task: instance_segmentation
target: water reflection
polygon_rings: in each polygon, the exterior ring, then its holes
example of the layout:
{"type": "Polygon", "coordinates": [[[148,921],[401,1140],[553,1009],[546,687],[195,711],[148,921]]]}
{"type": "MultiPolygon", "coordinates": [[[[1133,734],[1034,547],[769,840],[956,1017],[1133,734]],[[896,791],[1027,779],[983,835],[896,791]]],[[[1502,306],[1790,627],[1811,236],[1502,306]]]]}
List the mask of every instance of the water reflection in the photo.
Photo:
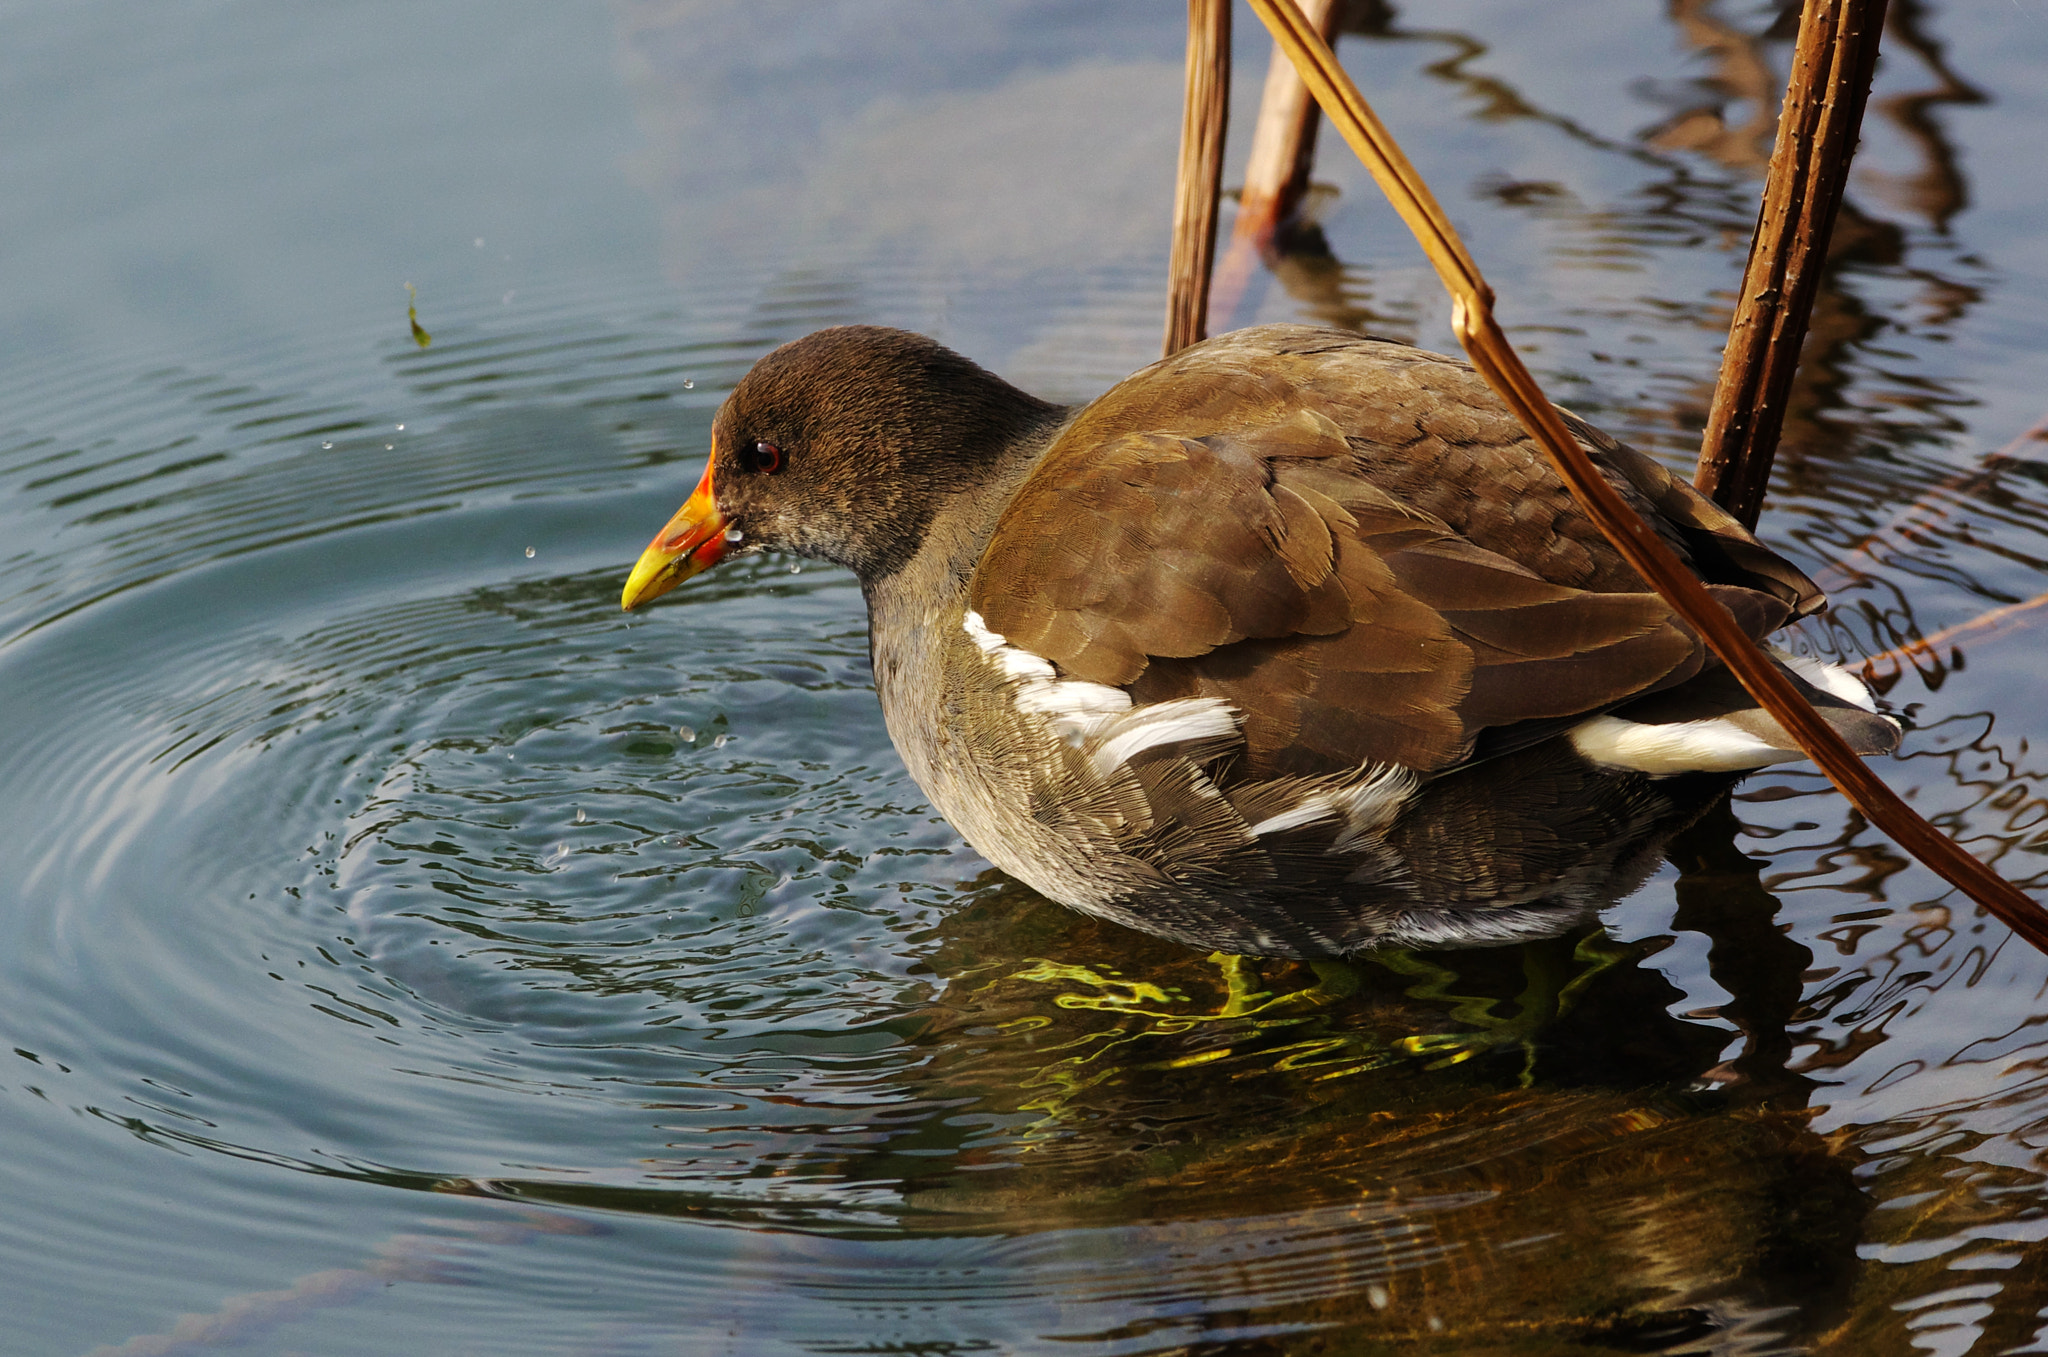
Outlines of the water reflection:
{"type": "MultiPolygon", "coordinates": [[[[777,6],[615,6],[670,285],[603,266],[421,285],[432,349],[412,343],[394,274],[383,326],[248,341],[234,309],[184,308],[191,348],[19,354],[0,382],[0,652],[5,1007],[4,1304],[28,1351],[208,1352],[236,1340],[323,1351],[957,1350],[1258,1353],[1405,1345],[1420,1351],[2003,1351],[2035,1344],[2048,1288],[2041,966],[1795,769],[1759,776],[1670,838],[1649,885],[1563,937],[1496,951],[1368,957],[1345,968],[1214,961],[1077,917],[981,871],[905,780],[873,711],[857,590],[836,572],[732,567],[632,622],[615,612],[618,563],[701,458],[710,409],[754,356],[795,333],[849,319],[929,329],[1052,397],[1087,397],[1155,353],[1183,12],[1170,6],[937,8],[882,0],[805,28],[777,6]],[[953,121],[952,151],[902,163],[953,121]]],[[[1942,636],[1871,671],[1914,730],[1885,775],[2018,882],[2048,887],[2048,782],[2034,750],[2048,697],[2023,630],[1946,630],[2043,592],[2048,506],[2032,366],[2040,329],[2024,234],[1984,212],[2023,178],[2025,36],[1953,8],[1894,0],[1888,54],[1765,534],[1825,578],[1838,607],[1802,644],[1850,663],[1942,636]]],[[[1689,463],[1740,257],[1788,38],[1783,13],[1676,0],[1610,71],[1585,72],[1582,43],[1627,25],[1593,9],[1354,7],[1344,54],[1377,76],[1454,212],[1468,217],[1558,396],[1677,465],[1689,463]]],[[[1329,145],[1326,191],[1242,319],[1323,318],[1440,345],[1441,302],[1329,145]]],[[[305,232],[248,182],[233,207],[283,240],[305,232]]],[[[410,138],[437,137],[426,84],[391,100],[410,138]]],[[[564,193],[565,241],[619,215],[564,193]]],[[[46,82],[50,126],[109,127],[46,82]]],[[[363,39],[359,80],[391,59],[383,32],[363,39]]]]}
{"type": "MultiPolygon", "coordinates": [[[[1888,28],[1896,46],[1930,73],[1934,87],[1874,98],[1871,116],[1889,121],[1899,136],[1875,150],[1902,149],[1917,162],[1908,172],[1858,178],[1941,233],[1925,237],[1847,201],[1842,209],[1787,420],[1775,479],[1773,537],[1803,545],[1836,603],[1828,646],[1844,656],[1893,650],[1922,636],[1896,580],[1854,568],[1878,552],[1895,573],[1940,578],[1992,604],[2017,602],[1972,568],[1944,566],[1946,541],[1974,553],[1981,545],[1962,509],[1995,512],[2015,495],[2027,506],[1999,516],[2004,526],[2035,536],[2040,520],[2028,488],[2009,484],[2015,476],[2038,480],[2037,467],[2008,449],[1960,476],[1914,454],[1962,436],[1970,398],[1957,386],[1925,373],[1894,373],[1884,345],[1906,335],[1939,342],[1955,332],[1984,294],[1983,263],[1955,256],[1946,225],[1967,200],[1958,155],[1932,110],[1943,104],[1981,101],[1983,95],[1950,69],[1923,5],[1894,6],[1888,28]],[[1857,595],[1874,588],[1890,595],[1881,607],[1857,595]],[[1881,290],[1881,307],[1862,295],[1872,285],[1881,290]]],[[[1715,73],[1680,90],[1644,85],[1641,97],[1681,106],[1674,119],[1626,140],[1601,136],[1541,107],[1500,78],[1471,69],[1490,49],[1470,34],[1402,27],[1395,9],[1377,4],[1347,10],[1345,31],[1353,41],[1447,45],[1454,55],[1423,68],[1474,102],[1486,120],[1544,123],[1596,155],[1626,159],[1650,169],[1625,210],[1587,204],[1561,183],[1492,177],[1479,186],[1493,200],[1565,234],[1554,254],[1643,273],[1718,236],[1724,252],[1746,243],[1756,183],[1767,159],[1792,26],[1788,10],[1746,30],[1709,3],[1674,0],[1671,13],[1681,39],[1710,58],[1715,73]],[[1731,171],[1735,177],[1701,175],[1698,157],[1731,171]],[[1748,110],[1731,126],[1730,104],[1748,110]]],[[[1409,297],[1380,298],[1372,267],[1341,263],[1317,219],[1334,191],[1325,186],[1277,236],[1267,262],[1304,314],[1402,340],[1415,338],[1418,311],[1409,297]]],[[[1656,401],[1580,402],[1644,445],[1687,456],[1704,422],[1712,381],[1698,370],[1655,375],[1656,401]]],[[[1660,317],[1723,333],[1730,313],[1720,306],[1666,311],[1660,317]]],[[[2043,558],[2008,541],[1999,548],[2035,569],[2043,558]]],[[[1596,314],[1582,304],[1557,308],[1588,320],[1596,314]]]]}
{"type": "MultiPolygon", "coordinates": [[[[1364,1341],[1417,1340],[1454,1352],[1507,1336],[1642,1352],[1686,1347],[1711,1337],[1723,1351],[1806,1342],[1839,1322],[1851,1296],[1869,1203],[1840,1147],[1813,1133],[1782,1085],[1784,1046],[1753,1039],[1770,1021],[1747,1009],[1752,1045],[1732,1069],[1717,1067],[1726,1031],[1672,1014],[1681,994],[1645,963],[1658,944],[1617,945],[1598,929],[1507,950],[1378,957],[1349,966],[1211,961],[1074,915],[992,875],[917,941],[937,993],[881,1025],[901,1047],[888,1086],[783,1085],[772,1130],[706,1085],[640,1105],[688,1139],[643,1151],[634,1186],[558,1176],[424,1179],[384,1169],[371,1180],[518,1202],[805,1230],[814,1243],[761,1241],[760,1270],[731,1279],[736,1287],[848,1294],[861,1307],[1055,1296],[1068,1326],[1036,1331],[1075,1341],[1319,1332],[1364,1341]],[[877,1274],[895,1240],[925,1237],[1035,1240],[993,1253],[968,1249],[960,1272],[910,1254],[877,1274]],[[1169,1317],[1197,1302],[1205,1319],[1190,1333],[1169,1317]]],[[[1770,932],[1752,871],[1748,899],[1697,880],[1734,931],[1770,932]]],[[[1716,947],[1717,973],[1798,975],[1716,947]]],[[[396,1248],[382,1275],[427,1282],[396,1248]]],[[[1689,851],[1724,854],[1727,821],[1689,851]]]]}

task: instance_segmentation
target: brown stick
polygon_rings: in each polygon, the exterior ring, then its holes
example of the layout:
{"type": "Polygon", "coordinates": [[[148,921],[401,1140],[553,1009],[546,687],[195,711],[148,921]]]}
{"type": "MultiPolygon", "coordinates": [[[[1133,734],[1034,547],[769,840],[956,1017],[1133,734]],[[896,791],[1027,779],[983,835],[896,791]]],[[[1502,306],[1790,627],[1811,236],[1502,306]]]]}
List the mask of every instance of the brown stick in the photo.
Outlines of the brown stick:
{"type": "Polygon", "coordinates": [[[1872,79],[1887,0],[1805,0],[1759,217],[1696,470],[1695,485],[1753,529],[1763,502],[1787,404],[1872,79]]]}
{"type": "Polygon", "coordinates": [[[1207,310],[1220,194],[1223,149],[1227,127],[1230,68],[1230,0],[1190,0],[1184,115],[1175,202],[1164,357],[1206,337],[1207,310]]]}
{"type": "MultiPolygon", "coordinates": [[[[1271,60],[1248,156],[1233,236],[1269,239],[1280,220],[1295,208],[1309,184],[1320,114],[1310,92],[1284,51],[1276,47],[1271,60]]],[[[1302,0],[1300,7],[1306,20],[1329,42],[1336,16],[1336,0],[1302,0]]]]}
{"type": "Polygon", "coordinates": [[[1292,0],[1249,0],[1255,10],[1289,52],[1333,125],[1343,134],[1419,241],[1453,298],[1453,326],[1475,367],[1522,421],[1589,517],[1623,556],[1705,640],[1748,690],[1866,817],[1922,862],[1974,899],[2036,948],[2048,953],[2048,913],[1933,827],[1902,801],[1853,753],[1646,522],[1622,501],[1567,429],[1494,320],[1491,292],[1434,197],[1292,0]]]}
{"type": "MultiPolygon", "coordinates": [[[[1228,325],[1261,258],[1269,252],[1280,223],[1294,212],[1309,185],[1320,114],[1311,94],[1283,48],[1274,46],[1249,152],[1229,246],[1217,270],[1211,312],[1228,325]]],[[[1331,41],[1337,14],[1336,0],[1302,0],[1301,11],[1326,41],[1331,41]]]]}

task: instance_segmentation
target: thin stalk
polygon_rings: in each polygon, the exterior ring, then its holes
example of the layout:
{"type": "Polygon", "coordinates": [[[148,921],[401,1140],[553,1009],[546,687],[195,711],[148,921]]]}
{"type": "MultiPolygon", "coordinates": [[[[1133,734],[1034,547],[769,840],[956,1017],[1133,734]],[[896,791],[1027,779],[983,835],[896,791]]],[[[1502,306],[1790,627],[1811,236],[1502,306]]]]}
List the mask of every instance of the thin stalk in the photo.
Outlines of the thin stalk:
{"type": "MultiPolygon", "coordinates": [[[[1309,185],[1320,113],[1304,82],[1282,48],[1274,47],[1246,162],[1229,244],[1216,274],[1210,312],[1227,326],[1262,257],[1272,248],[1281,224],[1296,210],[1309,185]]],[[[1337,14],[1336,0],[1301,0],[1302,13],[1328,41],[1332,41],[1337,14]]]]}
{"type": "Polygon", "coordinates": [[[1223,151],[1227,126],[1230,73],[1230,0],[1190,0],[1184,114],[1175,203],[1164,350],[1165,357],[1205,337],[1220,194],[1223,151]]]}
{"type": "Polygon", "coordinates": [[[1604,535],[1697,633],[1860,811],[1906,850],[1975,900],[2037,948],[2048,953],[2048,913],[1934,828],[1901,800],[1843,742],[1644,520],[1621,500],[1568,430],[1493,318],[1491,292],[1433,196],[1293,0],[1250,0],[1250,4],[1289,53],[1330,120],[1354,149],[1414,234],[1452,296],[1454,329],[1476,369],[1516,414],[1604,535]]]}
{"type": "Polygon", "coordinates": [[[1695,485],[1753,530],[1760,513],[1835,219],[1841,202],[1875,66],[1887,0],[1805,0],[1762,203],[1695,474],[1695,485]]]}

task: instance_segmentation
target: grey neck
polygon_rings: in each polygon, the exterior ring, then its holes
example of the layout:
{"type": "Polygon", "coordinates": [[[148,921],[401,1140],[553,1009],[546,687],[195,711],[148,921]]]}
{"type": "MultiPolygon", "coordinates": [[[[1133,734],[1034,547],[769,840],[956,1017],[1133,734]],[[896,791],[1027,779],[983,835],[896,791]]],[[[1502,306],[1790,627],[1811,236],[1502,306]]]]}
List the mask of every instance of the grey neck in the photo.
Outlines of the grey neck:
{"type": "Polygon", "coordinates": [[[1004,510],[1066,423],[1071,412],[1061,409],[1028,437],[1015,440],[984,477],[971,487],[955,492],[934,512],[916,552],[900,569],[863,585],[873,630],[898,623],[915,626],[957,606],[1004,510]]]}

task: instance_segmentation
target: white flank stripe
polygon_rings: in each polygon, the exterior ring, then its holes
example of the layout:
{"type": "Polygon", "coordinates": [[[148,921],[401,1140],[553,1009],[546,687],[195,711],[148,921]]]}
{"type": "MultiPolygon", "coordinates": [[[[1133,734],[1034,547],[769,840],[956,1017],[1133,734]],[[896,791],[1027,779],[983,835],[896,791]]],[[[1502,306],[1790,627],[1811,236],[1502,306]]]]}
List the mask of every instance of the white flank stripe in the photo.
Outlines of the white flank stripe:
{"type": "Polygon", "coordinates": [[[1020,681],[1037,681],[1051,683],[1056,679],[1056,671],[1050,662],[1036,655],[1015,647],[1006,646],[995,653],[994,657],[1008,678],[1020,681]]]}
{"type": "Polygon", "coordinates": [[[1336,808],[1323,795],[1311,795],[1292,808],[1269,817],[1250,827],[1249,832],[1254,837],[1283,832],[1329,818],[1336,814],[1336,808]]]}
{"type": "Polygon", "coordinates": [[[1102,743],[1090,753],[1090,761],[1097,775],[1106,777],[1139,752],[1157,746],[1236,734],[1236,719],[1229,704],[1218,698],[1190,698],[1145,705],[1113,719],[1104,730],[1102,743]]]}
{"type": "Polygon", "coordinates": [[[1390,825],[1415,792],[1418,779],[1412,771],[1395,765],[1387,765],[1361,782],[1335,794],[1345,813],[1349,832],[1347,838],[1383,830],[1390,825]]]}
{"type": "Polygon", "coordinates": [[[1739,772],[1805,757],[1800,751],[1778,748],[1720,719],[1658,725],[1633,722],[1612,716],[1599,716],[1577,725],[1569,734],[1579,753],[1596,764],[1660,775],[1690,772],[1739,772]]]}
{"type": "Polygon", "coordinates": [[[1139,752],[1158,746],[1236,734],[1235,711],[1219,698],[1178,699],[1134,708],[1127,692],[1114,687],[1078,679],[1060,680],[1050,661],[1015,646],[988,628],[978,611],[968,610],[963,617],[963,631],[1014,686],[1014,701],[1019,711],[1045,716],[1050,731],[1076,749],[1093,746],[1088,755],[1096,775],[1106,777],[1139,752]]]}
{"type": "Polygon", "coordinates": [[[1005,639],[988,628],[978,611],[970,609],[965,614],[963,620],[963,629],[976,645],[986,653],[992,654],[1006,645],[1005,639]]]}
{"type": "Polygon", "coordinates": [[[1132,704],[1129,696],[1121,690],[1081,680],[1024,685],[1017,698],[1018,709],[1059,717],[1110,717],[1129,710],[1132,704]]]}
{"type": "Polygon", "coordinates": [[[1055,735],[1078,749],[1116,718],[1131,709],[1131,699],[1123,690],[1082,680],[1058,680],[1054,666],[1048,660],[1009,644],[1003,636],[990,630],[976,610],[968,610],[963,617],[963,630],[990,659],[1005,679],[1014,684],[1014,700],[1018,710],[1048,717],[1047,723],[1055,735]]]}
{"type": "Polygon", "coordinates": [[[1250,827],[1249,833],[1255,837],[1294,829],[1341,815],[1343,820],[1330,851],[1350,852],[1365,840],[1382,835],[1416,791],[1417,779],[1411,770],[1392,765],[1360,768],[1349,785],[1330,786],[1326,781],[1319,789],[1306,792],[1293,807],[1275,814],[1250,827]]]}
{"type": "Polygon", "coordinates": [[[1549,909],[1495,906],[1436,912],[1417,910],[1402,911],[1389,925],[1382,943],[1405,947],[1425,948],[1438,945],[1469,946],[1479,943],[1503,943],[1556,936],[1561,920],[1569,919],[1577,912],[1567,907],[1549,909]]]}

